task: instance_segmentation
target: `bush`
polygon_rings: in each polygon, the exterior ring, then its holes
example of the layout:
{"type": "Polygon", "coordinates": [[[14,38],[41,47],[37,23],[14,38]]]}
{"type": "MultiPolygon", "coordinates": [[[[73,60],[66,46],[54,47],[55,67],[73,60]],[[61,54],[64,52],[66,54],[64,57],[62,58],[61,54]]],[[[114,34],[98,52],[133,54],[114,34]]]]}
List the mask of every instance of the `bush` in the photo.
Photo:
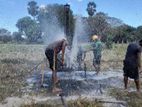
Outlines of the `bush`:
{"type": "Polygon", "coordinates": [[[106,44],[106,48],[108,49],[112,49],[112,44],[113,44],[111,36],[108,36],[105,44],[106,44]]]}

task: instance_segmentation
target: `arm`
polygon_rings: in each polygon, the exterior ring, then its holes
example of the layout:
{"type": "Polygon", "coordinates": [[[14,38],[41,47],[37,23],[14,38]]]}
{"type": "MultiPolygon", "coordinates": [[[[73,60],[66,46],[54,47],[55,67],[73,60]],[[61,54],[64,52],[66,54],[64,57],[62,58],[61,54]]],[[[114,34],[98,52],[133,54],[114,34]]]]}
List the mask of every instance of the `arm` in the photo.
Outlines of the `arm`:
{"type": "Polygon", "coordinates": [[[64,66],[64,56],[65,50],[65,46],[63,46],[62,49],[62,63],[64,66]]]}
{"type": "Polygon", "coordinates": [[[55,72],[56,68],[56,64],[57,58],[56,47],[54,50],[53,63],[53,69],[55,72]]]}
{"type": "Polygon", "coordinates": [[[83,55],[83,62],[85,60],[86,56],[86,52],[84,50],[83,55]]]}
{"type": "Polygon", "coordinates": [[[138,56],[138,63],[139,71],[142,72],[141,63],[141,53],[139,51],[138,56]]]}

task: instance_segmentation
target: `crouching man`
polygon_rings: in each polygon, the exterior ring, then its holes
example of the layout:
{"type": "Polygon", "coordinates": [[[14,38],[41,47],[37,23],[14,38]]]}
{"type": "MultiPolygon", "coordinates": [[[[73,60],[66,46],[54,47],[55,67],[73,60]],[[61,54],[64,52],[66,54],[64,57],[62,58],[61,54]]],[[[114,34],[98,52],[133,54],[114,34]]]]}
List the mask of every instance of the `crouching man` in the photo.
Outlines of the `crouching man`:
{"type": "Polygon", "coordinates": [[[45,51],[45,54],[49,62],[50,68],[52,71],[52,75],[53,87],[52,91],[53,93],[57,92],[61,92],[62,91],[59,87],[58,89],[56,85],[57,84],[59,79],[57,77],[57,58],[58,52],[59,54],[61,50],[62,52],[62,67],[64,64],[64,57],[65,49],[67,45],[67,41],[64,39],[57,41],[48,45],[45,51]]]}
{"type": "Polygon", "coordinates": [[[129,44],[127,50],[124,62],[124,68],[123,66],[124,76],[124,85],[125,89],[127,89],[128,79],[128,77],[134,79],[136,86],[138,92],[140,92],[140,85],[139,76],[139,72],[140,72],[142,71],[141,66],[141,51],[142,45],[142,41],[141,39],[137,45],[137,43],[133,43],[129,44]]]}

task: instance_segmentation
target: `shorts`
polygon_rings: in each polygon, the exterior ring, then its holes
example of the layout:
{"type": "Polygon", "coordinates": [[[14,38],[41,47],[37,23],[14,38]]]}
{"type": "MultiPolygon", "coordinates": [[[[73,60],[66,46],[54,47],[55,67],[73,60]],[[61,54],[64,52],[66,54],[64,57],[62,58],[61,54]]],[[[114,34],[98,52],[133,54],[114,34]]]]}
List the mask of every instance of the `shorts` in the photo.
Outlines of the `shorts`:
{"type": "MultiPolygon", "coordinates": [[[[53,71],[54,59],[54,50],[50,49],[46,49],[45,54],[49,62],[50,69],[52,69],[53,71]]],[[[56,63],[55,65],[57,65],[56,63]]],[[[55,68],[56,70],[56,67],[55,68]]]]}
{"type": "MultiPolygon", "coordinates": [[[[45,54],[49,62],[49,66],[51,70],[53,70],[54,60],[54,50],[52,49],[46,49],[45,54]]],[[[60,58],[61,60],[60,56],[59,59],[57,58],[57,61],[55,61],[55,70],[60,70],[62,65],[61,61],[59,60],[60,58]]]]}
{"type": "Polygon", "coordinates": [[[135,61],[129,60],[124,60],[123,65],[124,65],[123,69],[124,73],[124,76],[131,78],[135,80],[138,80],[139,78],[139,72],[138,68],[137,63],[133,62],[135,61]]]}

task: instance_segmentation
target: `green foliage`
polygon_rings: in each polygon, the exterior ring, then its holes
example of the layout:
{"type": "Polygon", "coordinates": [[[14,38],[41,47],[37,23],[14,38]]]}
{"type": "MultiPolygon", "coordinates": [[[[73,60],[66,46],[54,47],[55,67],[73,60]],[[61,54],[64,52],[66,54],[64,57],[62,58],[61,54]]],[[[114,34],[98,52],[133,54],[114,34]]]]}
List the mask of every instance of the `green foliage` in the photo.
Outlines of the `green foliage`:
{"type": "Polygon", "coordinates": [[[107,50],[108,49],[112,49],[113,45],[112,38],[112,36],[110,35],[107,36],[106,45],[107,50]]]}
{"type": "Polygon", "coordinates": [[[35,42],[40,38],[41,34],[39,26],[36,22],[37,21],[32,20],[31,18],[27,16],[28,17],[26,17],[19,19],[16,25],[19,30],[19,32],[24,33],[26,37],[27,37],[29,42],[35,42]]]}
{"type": "Polygon", "coordinates": [[[119,26],[115,28],[114,29],[113,33],[114,37],[113,36],[113,41],[116,42],[123,43],[121,42],[126,43],[132,41],[134,41],[134,34],[135,28],[131,27],[132,26],[126,25],[125,24],[120,26],[119,26]]]}
{"type": "Polygon", "coordinates": [[[93,16],[96,11],[96,4],[93,2],[89,2],[87,6],[87,9],[86,9],[88,13],[89,16],[93,16]]]}
{"type": "Polygon", "coordinates": [[[5,28],[1,28],[0,31],[0,41],[3,41],[1,42],[6,43],[12,41],[13,37],[12,39],[11,33],[12,32],[10,32],[6,29],[5,28]]]}
{"type": "Polygon", "coordinates": [[[0,36],[0,41],[2,41],[4,43],[8,43],[8,42],[12,41],[12,36],[0,36]]]}
{"type": "Polygon", "coordinates": [[[36,15],[37,17],[38,11],[39,6],[38,8],[37,3],[38,2],[33,1],[31,1],[28,3],[28,7],[27,10],[28,8],[28,13],[35,18],[36,15]]]}
{"type": "Polygon", "coordinates": [[[102,37],[102,41],[105,42],[110,28],[110,25],[108,24],[106,19],[107,15],[101,12],[97,13],[95,16],[87,18],[86,17],[87,29],[86,27],[88,34],[88,36],[92,36],[92,35],[96,34],[102,37]]]}
{"type": "Polygon", "coordinates": [[[135,40],[139,40],[142,39],[142,26],[138,26],[140,27],[137,27],[135,32],[133,33],[135,34],[134,38],[135,40]]]}
{"type": "MultiPolygon", "coordinates": [[[[51,5],[46,5],[45,8],[42,8],[39,10],[38,19],[42,32],[47,33],[48,31],[48,33],[52,31],[50,30],[55,30],[50,28],[53,24],[55,26],[58,26],[62,29],[64,29],[66,25],[66,14],[64,5],[54,4],[51,5]],[[45,27],[46,26],[48,27],[45,27]]],[[[67,38],[73,39],[72,38],[74,31],[74,18],[72,10],[70,8],[69,13],[69,35],[66,36],[68,36],[67,38]]]]}
{"type": "Polygon", "coordinates": [[[48,25],[48,24],[58,24],[62,26],[65,25],[64,17],[65,13],[64,10],[64,6],[62,5],[55,4],[51,5],[46,5],[46,7],[42,9],[39,10],[38,19],[39,22],[41,27],[43,30],[44,32],[46,28],[45,25],[49,26],[48,25]],[[55,22],[55,20],[57,20],[56,23],[55,22]]]}
{"type": "MultiPolygon", "coordinates": [[[[39,7],[35,1],[30,1],[27,6],[28,12],[30,15],[34,17],[34,21],[29,17],[24,17],[18,20],[16,25],[19,30],[20,33],[24,34],[27,38],[28,42],[42,42],[44,37],[45,36],[49,35],[54,36],[55,34],[56,33],[52,31],[56,31],[59,29],[63,30],[61,32],[65,31],[65,27],[67,26],[66,22],[66,18],[67,12],[65,9],[65,5],[59,4],[49,4],[42,7],[39,7]],[[55,25],[59,26],[56,28],[52,27],[55,25]]],[[[92,16],[90,17],[82,17],[85,27],[84,32],[87,34],[84,34],[86,37],[91,39],[91,36],[95,34],[101,36],[103,42],[106,42],[107,47],[111,49],[111,46],[112,42],[119,43],[125,43],[138,40],[141,39],[142,33],[142,25],[137,28],[135,28],[125,24],[120,20],[116,18],[108,16],[108,15],[102,12],[99,12],[94,15],[96,11],[96,4],[93,2],[89,2],[87,5],[87,11],[89,16],[92,16]],[[107,36],[112,34],[111,38],[107,36]]],[[[69,34],[67,34],[67,38],[71,45],[71,43],[73,39],[75,24],[75,16],[72,11],[73,10],[69,9],[69,25],[68,23],[69,29],[69,34]]],[[[19,34],[13,34],[16,41],[22,40],[21,35],[19,34]]],[[[0,39],[2,42],[3,40],[4,39],[0,39]]],[[[0,30],[0,34],[1,36],[1,32],[0,30]]]]}
{"type": "Polygon", "coordinates": [[[13,38],[16,42],[20,42],[24,40],[24,38],[22,38],[22,33],[18,32],[13,32],[12,36],[13,34],[13,38]]]}

